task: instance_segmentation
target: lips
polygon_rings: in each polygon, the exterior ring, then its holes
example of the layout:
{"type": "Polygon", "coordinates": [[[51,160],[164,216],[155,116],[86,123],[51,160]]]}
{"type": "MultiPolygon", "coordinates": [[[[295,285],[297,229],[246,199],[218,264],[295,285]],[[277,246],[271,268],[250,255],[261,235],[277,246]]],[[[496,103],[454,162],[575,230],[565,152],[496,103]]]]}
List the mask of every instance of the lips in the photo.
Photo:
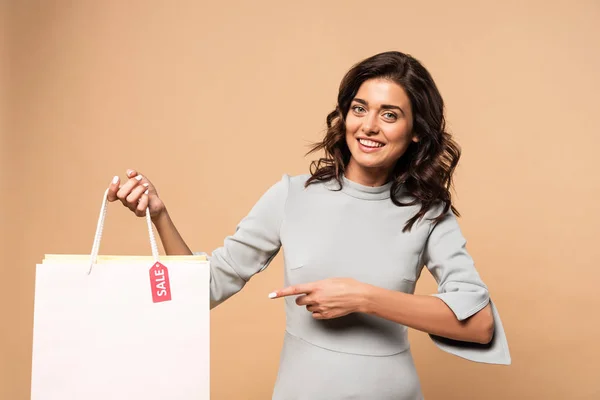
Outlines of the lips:
{"type": "Polygon", "coordinates": [[[358,142],[363,146],[367,147],[368,148],[379,148],[384,146],[384,144],[373,140],[361,138],[357,138],[358,142]]]}

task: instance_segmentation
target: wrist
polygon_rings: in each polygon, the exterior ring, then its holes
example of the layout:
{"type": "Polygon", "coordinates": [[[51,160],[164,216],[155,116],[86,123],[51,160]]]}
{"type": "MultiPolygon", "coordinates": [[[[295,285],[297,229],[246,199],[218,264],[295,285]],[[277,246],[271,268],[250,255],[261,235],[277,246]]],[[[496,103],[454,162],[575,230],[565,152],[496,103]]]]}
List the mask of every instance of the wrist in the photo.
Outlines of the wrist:
{"type": "Polygon", "coordinates": [[[363,286],[359,300],[358,311],[362,313],[369,314],[372,312],[372,301],[374,286],[367,284],[363,284],[363,286]]]}
{"type": "Polygon", "coordinates": [[[168,214],[168,212],[166,208],[164,208],[161,212],[156,215],[151,217],[151,219],[153,223],[156,227],[158,229],[168,223],[168,222],[170,218],[168,214]]]}

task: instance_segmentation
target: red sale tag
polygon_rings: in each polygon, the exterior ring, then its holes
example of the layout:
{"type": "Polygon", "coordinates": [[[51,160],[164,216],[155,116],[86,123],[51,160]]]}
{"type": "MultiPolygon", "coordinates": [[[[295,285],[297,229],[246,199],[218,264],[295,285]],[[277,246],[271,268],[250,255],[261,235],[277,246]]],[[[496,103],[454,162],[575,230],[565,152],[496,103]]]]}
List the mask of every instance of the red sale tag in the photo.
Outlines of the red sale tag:
{"type": "Polygon", "coordinates": [[[156,262],[150,269],[150,278],[152,293],[153,302],[156,303],[158,302],[169,301],[171,300],[171,292],[168,271],[167,267],[161,264],[160,262],[156,262]]]}

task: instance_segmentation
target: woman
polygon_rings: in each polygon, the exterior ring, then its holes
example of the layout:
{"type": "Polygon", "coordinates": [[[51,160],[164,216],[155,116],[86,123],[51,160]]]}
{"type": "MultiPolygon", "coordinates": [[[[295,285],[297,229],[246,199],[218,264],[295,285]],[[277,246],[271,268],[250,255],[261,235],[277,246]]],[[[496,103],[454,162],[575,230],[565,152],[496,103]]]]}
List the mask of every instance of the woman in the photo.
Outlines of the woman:
{"type": "MultiPolygon", "coordinates": [[[[499,316],[465,246],[451,199],[452,176],[461,152],[445,129],[442,98],[430,74],[416,59],[399,52],[387,52],[370,57],[354,66],[341,81],[336,109],[327,116],[327,136],[310,151],[324,150],[324,157],[311,164],[311,174],[291,177],[286,175],[263,195],[234,233],[211,256],[211,308],[238,292],[253,275],[263,270],[283,246],[286,286],[268,296],[285,300],[286,332],[273,399],[421,399],[422,395],[407,338],[407,326],[426,332],[441,349],[476,362],[510,364],[510,355],[499,316]],[[413,295],[416,283],[425,265],[439,283],[438,293],[431,296],[413,295]]],[[[120,200],[140,217],[148,207],[167,254],[193,254],[178,232],[152,183],[131,169],[122,187],[117,176],[110,185],[109,201],[120,200]]]]}

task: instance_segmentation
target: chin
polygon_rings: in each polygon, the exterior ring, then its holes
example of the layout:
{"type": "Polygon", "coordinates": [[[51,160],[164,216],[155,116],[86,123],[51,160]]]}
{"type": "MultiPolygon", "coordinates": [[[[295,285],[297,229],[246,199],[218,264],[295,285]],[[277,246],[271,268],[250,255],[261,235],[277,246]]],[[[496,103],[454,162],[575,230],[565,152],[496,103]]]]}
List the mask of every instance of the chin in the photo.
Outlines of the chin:
{"type": "Polygon", "coordinates": [[[383,163],[378,159],[380,157],[375,157],[359,153],[357,156],[352,153],[352,157],[355,163],[362,168],[380,168],[384,167],[383,163]]]}
{"type": "Polygon", "coordinates": [[[386,166],[379,162],[371,160],[367,160],[354,158],[354,159],[356,166],[363,170],[369,170],[373,171],[382,170],[386,170],[389,168],[386,166]]]}
{"type": "Polygon", "coordinates": [[[374,170],[384,168],[384,166],[378,163],[366,162],[362,162],[358,160],[357,159],[356,165],[362,169],[367,169],[374,170]]]}

